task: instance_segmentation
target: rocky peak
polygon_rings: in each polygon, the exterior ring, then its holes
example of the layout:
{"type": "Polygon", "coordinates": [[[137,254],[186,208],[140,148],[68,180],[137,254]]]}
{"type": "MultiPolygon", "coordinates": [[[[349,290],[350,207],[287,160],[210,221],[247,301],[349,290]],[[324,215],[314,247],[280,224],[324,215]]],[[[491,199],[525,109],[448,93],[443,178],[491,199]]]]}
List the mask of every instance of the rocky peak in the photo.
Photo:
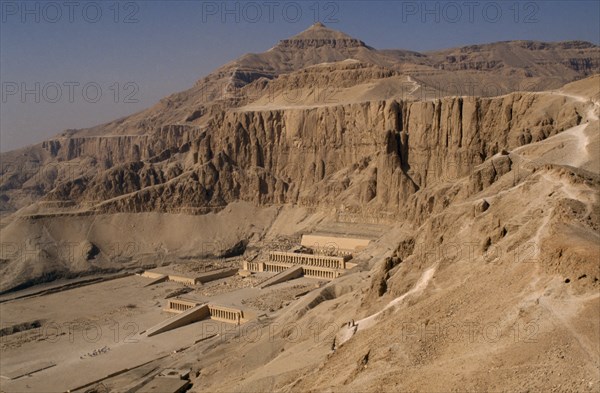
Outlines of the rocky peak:
{"type": "Polygon", "coordinates": [[[304,31],[288,39],[281,40],[275,48],[287,48],[300,49],[325,47],[336,48],[350,48],[367,47],[365,43],[342,32],[327,28],[322,22],[317,22],[304,31]]]}

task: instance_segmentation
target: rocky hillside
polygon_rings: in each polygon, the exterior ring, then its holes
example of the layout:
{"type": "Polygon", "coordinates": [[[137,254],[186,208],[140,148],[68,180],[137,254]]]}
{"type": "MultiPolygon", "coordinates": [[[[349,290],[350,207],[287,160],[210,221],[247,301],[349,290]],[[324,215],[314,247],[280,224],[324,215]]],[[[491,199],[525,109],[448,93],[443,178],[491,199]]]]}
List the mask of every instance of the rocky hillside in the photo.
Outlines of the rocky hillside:
{"type": "Polygon", "coordinates": [[[257,206],[292,205],[386,218],[424,220],[426,216],[445,208],[456,195],[428,195],[435,186],[449,185],[456,179],[469,175],[471,185],[460,193],[460,198],[483,190],[515,165],[507,152],[550,137],[581,123],[585,104],[565,94],[520,92],[504,82],[530,81],[545,89],[598,71],[598,46],[579,42],[556,43],[512,42],[474,46],[426,54],[399,50],[377,50],[352,37],[317,24],[298,35],[282,41],[265,53],[244,55],[202,79],[190,90],[167,97],[150,109],[116,121],[85,130],[69,130],[49,141],[1,155],[0,207],[4,215],[3,226],[18,218],[73,214],[138,213],[142,212],[199,214],[217,212],[233,202],[247,202],[257,206]],[[436,85],[438,79],[496,84],[505,95],[485,97],[454,93],[446,86],[436,85]]]}
{"type": "MultiPolygon", "coordinates": [[[[511,150],[528,143],[539,141],[578,124],[581,120],[577,105],[560,96],[514,93],[505,97],[476,99],[457,97],[428,102],[384,101],[325,106],[306,109],[277,109],[265,111],[230,111],[214,117],[204,131],[188,126],[168,126],[149,136],[97,138],[73,137],[66,143],[59,140],[45,143],[48,153],[61,162],[94,156],[108,168],[92,177],[82,176],[61,184],[44,196],[44,200],[91,205],[104,212],[166,211],[176,212],[183,208],[222,207],[233,201],[242,200],[266,205],[288,203],[315,206],[339,207],[343,203],[347,208],[399,213],[409,196],[418,190],[440,181],[466,175],[487,159],[505,150],[511,150]]],[[[504,160],[505,170],[510,170],[510,160],[504,160]]]]}
{"type": "Polygon", "coordinates": [[[288,307],[252,321],[252,339],[227,334],[157,360],[161,368],[190,369],[195,391],[361,392],[434,391],[597,391],[600,384],[599,265],[600,191],[600,81],[597,46],[580,42],[546,43],[526,41],[494,43],[428,53],[374,49],[361,41],[318,24],[263,53],[246,55],[214,71],[189,90],[167,97],[150,109],[91,129],[71,130],[39,144],[1,155],[0,207],[2,211],[0,270],[0,293],[9,292],[57,279],[137,269],[204,258],[238,255],[248,250],[262,250],[305,233],[323,229],[342,234],[349,230],[377,233],[368,247],[354,256],[355,269],[291,301],[288,307]],[[458,94],[456,88],[473,85],[479,90],[458,94]]]}

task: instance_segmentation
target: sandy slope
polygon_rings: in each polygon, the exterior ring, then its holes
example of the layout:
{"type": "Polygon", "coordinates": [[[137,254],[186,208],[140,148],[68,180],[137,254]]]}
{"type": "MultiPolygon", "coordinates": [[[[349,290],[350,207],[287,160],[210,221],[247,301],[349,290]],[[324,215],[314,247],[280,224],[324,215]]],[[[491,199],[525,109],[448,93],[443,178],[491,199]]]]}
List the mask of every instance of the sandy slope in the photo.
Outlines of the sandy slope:
{"type": "MultiPolygon", "coordinates": [[[[535,164],[514,168],[490,187],[464,200],[458,200],[417,228],[401,231],[374,246],[381,248],[394,244],[414,244],[411,252],[404,246],[397,248],[403,262],[389,270],[386,293],[380,297],[372,293],[374,286],[382,277],[381,270],[389,253],[370,260],[371,270],[341,278],[317,293],[299,302],[272,321],[276,333],[272,339],[240,345],[229,343],[196,364],[201,373],[194,391],[330,391],[334,392],[459,391],[596,391],[600,383],[600,356],[599,237],[598,175],[570,167],[579,162],[590,168],[599,160],[598,150],[589,149],[590,143],[598,135],[594,104],[585,100],[586,114],[582,125],[544,141],[510,152],[517,164],[520,157],[536,158],[535,164]],[[292,323],[306,333],[300,338],[288,339],[285,323],[292,323]],[[477,209],[483,199],[491,206],[484,213],[477,209]],[[233,351],[243,358],[238,360],[221,355],[233,351]],[[322,325],[315,340],[310,326],[322,325]]],[[[466,185],[463,178],[453,186],[460,188],[466,185]]]]}

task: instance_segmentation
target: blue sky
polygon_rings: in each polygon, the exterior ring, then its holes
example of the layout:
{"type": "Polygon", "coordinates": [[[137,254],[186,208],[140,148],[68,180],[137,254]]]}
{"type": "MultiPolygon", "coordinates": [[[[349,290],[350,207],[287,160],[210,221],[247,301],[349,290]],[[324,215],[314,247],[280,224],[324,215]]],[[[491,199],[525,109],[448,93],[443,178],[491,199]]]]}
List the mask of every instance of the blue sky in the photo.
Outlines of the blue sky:
{"type": "Polygon", "coordinates": [[[0,111],[0,150],[6,151],[46,139],[65,129],[87,127],[132,113],[152,105],[165,95],[188,88],[197,80],[221,65],[246,53],[266,51],[282,39],[298,33],[317,21],[361,39],[375,48],[393,48],[423,51],[480,43],[519,39],[550,41],[584,40],[600,44],[600,6],[598,1],[253,1],[76,1],[72,2],[2,1],[0,9],[0,76],[3,94],[0,111]]]}

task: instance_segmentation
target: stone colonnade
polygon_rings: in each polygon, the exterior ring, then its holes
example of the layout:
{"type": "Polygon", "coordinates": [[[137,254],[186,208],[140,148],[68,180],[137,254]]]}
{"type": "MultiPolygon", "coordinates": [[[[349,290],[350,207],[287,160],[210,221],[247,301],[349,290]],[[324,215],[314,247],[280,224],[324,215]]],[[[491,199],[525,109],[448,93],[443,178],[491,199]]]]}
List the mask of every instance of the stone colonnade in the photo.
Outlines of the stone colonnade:
{"type": "Polygon", "coordinates": [[[269,261],[297,264],[320,267],[339,269],[345,269],[345,264],[346,258],[341,257],[308,254],[273,251],[269,253],[269,261]]]}
{"type": "Polygon", "coordinates": [[[245,270],[256,271],[260,271],[262,270],[260,264],[260,262],[248,262],[250,261],[246,262],[246,266],[245,270]]]}
{"type": "Polygon", "coordinates": [[[168,305],[168,310],[171,311],[177,312],[179,313],[184,312],[196,306],[197,304],[189,302],[176,300],[169,300],[168,305]]]}
{"type": "Polygon", "coordinates": [[[211,318],[239,324],[242,318],[242,312],[239,310],[227,309],[213,306],[209,306],[209,310],[210,312],[211,318]]]}
{"type": "Polygon", "coordinates": [[[338,272],[321,269],[320,269],[303,268],[304,274],[305,276],[309,277],[313,277],[330,279],[334,279],[338,277],[339,273],[338,272]]]}
{"type": "Polygon", "coordinates": [[[264,271],[269,272],[278,272],[276,273],[282,272],[290,268],[292,266],[287,266],[269,263],[265,263],[264,266],[264,271]]]}

